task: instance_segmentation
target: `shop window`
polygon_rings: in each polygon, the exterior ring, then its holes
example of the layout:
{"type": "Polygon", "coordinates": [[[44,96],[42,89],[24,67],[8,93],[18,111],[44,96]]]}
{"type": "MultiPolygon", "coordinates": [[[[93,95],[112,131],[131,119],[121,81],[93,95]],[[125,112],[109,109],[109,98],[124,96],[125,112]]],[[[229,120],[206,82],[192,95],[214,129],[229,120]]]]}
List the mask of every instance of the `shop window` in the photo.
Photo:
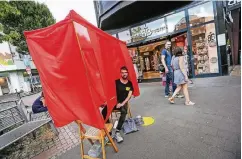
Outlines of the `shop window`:
{"type": "Polygon", "coordinates": [[[184,29],[187,27],[186,25],[185,12],[183,11],[181,12],[180,12],[170,15],[166,17],[167,19],[167,24],[168,32],[171,33],[169,32],[174,32],[179,30],[184,29]]]}
{"type": "Polygon", "coordinates": [[[131,43],[131,37],[130,32],[131,31],[127,30],[119,33],[118,34],[119,39],[126,42],[127,43],[131,43]]]}
{"type": "Polygon", "coordinates": [[[219,73],[218,64],[218,59],[217,48],[216,37],[215,26],[214,22],[209,24],[203,25],[199,27],[193,28],[191,29],[192,37],[192,49],[194,56],[195,75],[201,74],[214,73],[219,73]]]}
{"type": "Polygon", "coordinates": [[[213,6],[212,2],[208,2],[208,3],[203,4],[189,9],[188,12],[189,14],[190,26],[194,26],[202,23],[208,22],[214,20],[214,17],[213,6]]]}

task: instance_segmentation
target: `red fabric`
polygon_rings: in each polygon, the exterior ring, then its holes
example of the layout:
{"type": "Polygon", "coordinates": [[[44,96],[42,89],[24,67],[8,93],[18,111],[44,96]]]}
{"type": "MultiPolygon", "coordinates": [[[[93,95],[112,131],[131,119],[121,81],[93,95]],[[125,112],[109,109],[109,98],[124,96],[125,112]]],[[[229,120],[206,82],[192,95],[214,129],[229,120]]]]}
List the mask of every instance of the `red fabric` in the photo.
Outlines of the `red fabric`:
{"type": "Polygon", "coordinates": [[[65,20],[64,20],[46,28],[30,31],[24,33],[26,37],[28,46],[30,53],[39,72],[49,112],[53,119],[56,126],[60,127],[76,120],[80,120],[84,123],[100,129],[104,127],[104,121],[99,110],[100,105],[107,101],[108,111],[108,116],[117,102],[116,94],[115,80],[120,77],[120,67],[124,65],[128,67],[130,74],[130,79],[134,86],[134,96],[139,96],[139,87],[135,76],[135,72],[125,43],[120,41],[97,28],[88,22],[73,11],[71,11],[65,20]]]}

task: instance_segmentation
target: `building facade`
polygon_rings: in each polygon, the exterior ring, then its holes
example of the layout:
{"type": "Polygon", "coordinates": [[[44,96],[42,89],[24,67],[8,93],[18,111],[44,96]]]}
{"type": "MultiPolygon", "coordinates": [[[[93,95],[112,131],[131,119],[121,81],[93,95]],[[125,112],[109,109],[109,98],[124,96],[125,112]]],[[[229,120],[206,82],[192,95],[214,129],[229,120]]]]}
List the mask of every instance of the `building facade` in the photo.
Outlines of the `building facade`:
{"type": "Polygon", "coordinates": [[[225,1],[224,4],[225,11],[224,9],[226,26],[227,36],[227,42],[231,49],[229,55],[229,63],[228,61],[229,66],[241,65],[241,1],[239,0],[231,0],[229,1],[225,1]]]}
{"type": "Polygon", "coordinates": [[[140,72],[142,72],[144,79],[160,78],[159,67],[161,60],[160,53],[164,46],[166,41],[169,40],[172,42],[172,50],[176,47],[181,47],[189,56],[189,72],[191,77],[203,77],[225,75],[229,73],[229,68],[228,55],[226,49],[227,42],[229,38],[225,19],[228,6],[228,2],[218,1],[182,1],[175,3],[168,1],[147,2],[141,1],[96,1],[94,4],[97,16],[98,26],[103,30],[115,37],[126,42],[134,64],[140,72]]]}
{"type": "Polygon", "coordinates": [[[8,94],[12,93],[21,92],[30,92],[32,88],[32,84],[36,84],[36,85],[40,84],[40,81],[38,73],[30,55],[24,55],[20,54],[16,51],[15,47],[6,42],[4,42],[0,44],[0,82],[0,95],[8,94]],[[31,74],[30,76],[26,70],[26,67],[24,61],[24,60],[28,59],[31,70],[31,74]],[[30,79],[32,79],[32,83],[31,82],[30,79]]]}

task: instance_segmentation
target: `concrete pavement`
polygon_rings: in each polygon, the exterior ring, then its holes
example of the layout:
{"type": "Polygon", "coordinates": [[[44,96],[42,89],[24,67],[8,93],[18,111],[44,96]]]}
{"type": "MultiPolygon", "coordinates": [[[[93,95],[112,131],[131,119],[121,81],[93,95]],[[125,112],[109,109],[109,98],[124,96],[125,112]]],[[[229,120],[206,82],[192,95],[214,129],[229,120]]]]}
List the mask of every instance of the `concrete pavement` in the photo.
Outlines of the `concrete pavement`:
{"type": "MultiPolygon", "coordinates": [[[[141,92],[141,96],[131,101],[131,107],[133,115],[151,116],[155,118],[155,124],[148,127],[142,127],[140,131],[135,133],[124,136],[124,141],[122,144],[118,144],[119,152],[115,154],[111,147],[107,147],[107,158],[110,159],[188,159],[202,159],[206,158],[211,159],[231,159],[240,158],[241,148],[241,131],[241,88],[240,77],[233,77],[227,76],[225,77],[203,78],[193,80],[195,81],[194,86],[190,88],[191,100],[197,103],[195,106],[184,106],[184,99],[177,99],[175,105],[170,105],[164,95],[164,88],[160,82],[140,84],[141,92]]],[[[63,154],[57,157],[59,159],[80,159],[80,147],[78,144],[77,146],[67,151],[63,154]]],[[[91,146],[87,143],[85,144],[86,150],[91,146]]]]}

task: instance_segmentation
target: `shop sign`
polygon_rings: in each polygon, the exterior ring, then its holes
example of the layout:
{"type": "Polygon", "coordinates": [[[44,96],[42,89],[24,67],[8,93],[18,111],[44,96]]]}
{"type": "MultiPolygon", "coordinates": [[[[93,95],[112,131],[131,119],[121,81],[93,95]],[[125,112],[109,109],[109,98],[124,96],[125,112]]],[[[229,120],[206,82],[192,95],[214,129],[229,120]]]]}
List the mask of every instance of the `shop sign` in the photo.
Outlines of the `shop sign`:
{"type": "Polygon", "coordinates": [[[24,60],[24,64],[27,68],[27,66],[30,66],[30,61],[28,56],[26,55],[24,55],[23,62],[24,60]]]}
{"type": "Polygon", "coordinates": [[[133,35],[132,34],[132,39],[139,38],[139,37],[144,38],[150,37],[155,34],[158,34],[165,31],[167,27],[165,26],[161,27],[155,29],[151,29],[147,27],[146,27],[142,30],[140,30],[140,32],[133,35]]]}
{"type": "Polygon", "coordinates": [[[227,2],[228,6],[232,6],[236,5],[242,1],[240,0],[230,0],[228,1],[227,2]]]}
{"type": "Polygon", "coordinates": [[[240,4],[241,6],[241,0],[228,0],[230,1],[225,1],[227,2],[227,6],[229,10],[236,9],[234,8],[241,7],[240,4]]]}
{"type": "Polygon", "coordinates": [[[132,36],[131,37],[133,41],[133,42],[143,40],[147,38],[153,37],[159,35],[161,35],[167,32],[167,25],[165,23],[164,19],[161,19],[154,21],[141,26],[137,27],[131,29],[132,36]]]}
{"type": "Polygon", "coordinates": [[[217,63],[217,57],[212,57],[210,60],[211,63],[217,63]]]}

